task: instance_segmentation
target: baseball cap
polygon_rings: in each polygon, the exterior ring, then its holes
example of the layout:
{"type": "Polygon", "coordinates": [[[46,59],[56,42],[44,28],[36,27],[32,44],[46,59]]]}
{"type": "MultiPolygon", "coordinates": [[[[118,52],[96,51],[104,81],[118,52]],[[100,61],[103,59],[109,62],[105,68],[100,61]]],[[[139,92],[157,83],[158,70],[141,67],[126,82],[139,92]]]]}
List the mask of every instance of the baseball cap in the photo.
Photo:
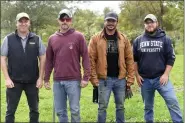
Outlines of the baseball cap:
{"type": "Polygon", "coordinates": [[[17,21],[24,17],[30,19],[29,15],[27,13],[23,12],[19,13],[18,13],[16,17],[16,19],[17,21]]]}
{"type": "Polygon", "coordinates": [[[152,14],[150,14],[146,15],[146,17],[144,18],[144,22],[148,19],[150,19],[155,22],[157,21],[157,20],[156,16],[152,14]]]}
{"type": "Polygon", "coordinates": [[[108,12],[105,16],[104,20],[111,19],[118,20],[118,15],[114,12],[108,12]]]}
{"type": "Polygon", "coordinates": [[[62,14],[65,14],[71,18],[72,18],[72,16],[71,12],[67,9],[64,9],[60,11],[58,15],[58,20],[62,14]]]}

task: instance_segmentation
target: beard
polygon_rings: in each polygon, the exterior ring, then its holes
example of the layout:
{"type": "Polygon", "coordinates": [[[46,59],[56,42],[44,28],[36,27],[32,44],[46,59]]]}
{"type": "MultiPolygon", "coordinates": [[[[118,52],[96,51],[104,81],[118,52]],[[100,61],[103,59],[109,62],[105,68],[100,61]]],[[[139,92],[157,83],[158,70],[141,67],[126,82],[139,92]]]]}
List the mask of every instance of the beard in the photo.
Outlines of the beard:
{"type": "Polygon", "coordinates": [[[105,27],[108,31],[112,31],[116,29],[116,26],[112,25],[108,25],[105,27]],[[113,26],[111,28],[107,26],[113,26]]]}
{"type": "Polygon", "coordinates": [[[61,27],[61,29],[66,30],[68,30],[69,29],[69,25],[65,24],[62,24],[61,27]]]}
{"type": "Polygon", "coordinates": [[[156,28],[152,31],[147,31],[149,30],[145,29],[145,32],[149,34],[154,34],[157,30],[159,28],[156,28]]]}

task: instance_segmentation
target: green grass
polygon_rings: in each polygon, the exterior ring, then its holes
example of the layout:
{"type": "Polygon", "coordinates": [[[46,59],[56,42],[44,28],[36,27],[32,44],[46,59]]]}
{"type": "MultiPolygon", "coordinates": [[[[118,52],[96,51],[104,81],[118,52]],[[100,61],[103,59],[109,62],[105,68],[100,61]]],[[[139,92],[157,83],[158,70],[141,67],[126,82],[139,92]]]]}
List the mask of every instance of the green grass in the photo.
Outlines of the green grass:
{"type": "MultiPolygon", "coordinates": [[[[143,107],[144,107],[140,93],[140,90],[136,83],[135,84],[132,88],[133,88],[134,94],[133,98],[126,100],[125,105],[125,118],[127,122],[143,122],[144,120],[143,118],[144,114],[143,107]]],[[[81,111],[81,121],[84,122],[91,122],[96,121],[97,117],[97,111],[98,105],[93,103],[92,102],[92,87],[90,83],[86,88],[82,89],[81,98],[81,102],[80,100],[81,106],[80,105],[81,111]]],[[[183,55],[177,55],[176,61],[171,73],[170,79],[174,85],[175,90],[180,106],[182,112],[183,114],[183,92],[184,88],[183,83],[183,55]]],[[[50,122],[52,121],[53,101],[52,90],[45,90],[45,88],[42,88],[39,93],[40,97],[39,103],[40,119],[41,122],[50,122]]],[[[156,92],[154,110],[154,118],[156,122],[171,122],[171,119],[167,108],[164,101],[158,93],[159,92],[156,92]]],[[[28,122],[29,120],[29,110],[27,104],[26,98],[24,93],[23,93],[15,115],[15,121],[18,122],[28,122]]],[[[5,99],[6,101],[6,96],[5,94],[6,90],[3,77],[2,75],[1,80],[1,119],[3,123],[5,119],[6,106],[5,99]]],[[[114,122],[115,120],[115,106],[113,98],[112,94],[109,102],[109,106],[107,110],[107,122],[114,122]]],[[[70,112],[68,112],[69,116],[69,120],[70,118],[70,112]]],[[[58,119],[56,116],[56,121],[58,121],[58,119]]],[[[69,107],[68,105],[68,109],[69,111],[69,107]]]]}

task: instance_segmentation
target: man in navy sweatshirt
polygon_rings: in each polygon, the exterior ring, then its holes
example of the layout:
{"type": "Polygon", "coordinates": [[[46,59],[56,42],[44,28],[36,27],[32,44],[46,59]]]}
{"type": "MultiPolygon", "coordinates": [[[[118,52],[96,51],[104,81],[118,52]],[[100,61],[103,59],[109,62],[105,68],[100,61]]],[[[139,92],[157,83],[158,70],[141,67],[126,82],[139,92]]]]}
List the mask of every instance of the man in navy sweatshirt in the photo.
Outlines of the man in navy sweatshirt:
{"type": "Polygon", "coordinates": [[[55,110],[59,119],[60,122],[68,122],[67,109],[67,97],[69,100],[69,102],[71,114],[71,122],[80,122],[80,105],[79,107],[80,101],[81,87],[83,88],[87,86],[90,75],[90,64],[86,42],[84,37],[81,32],[75,31],[72,27],[71,29],[72,20],[72,16],[71,12],[67,9],[64,9],[59,12],[58,17],[58,22],[60,26],[60,29],[55,33],[49,37],[48,46],[46,52],[46,57],[45,76],[44,81],[45,79],[45,87],[46,89],[50,89],[50,83],[49,81],[52,70],[54,67],[54,77],[53,75],[54,82],[53,86],[55,110]],[[81,72],[80,57],[82,57],[82,63],[84,74],[82,78],[81,76],[81,72]]]}
{"type": "Polygon", "coordinates": [[[138,85],[141,87],[141,92],[145,107],[144,108],[145,113],[144,117],[146,122],[153,122],[153,112],[154,100],[155,90],[157,90],[161,96],[162,96],[165,101],[170,113],[173,122],[183,122],[182,117],[182,116],[176,96],[174,91],[173,86],[169,79],[169,75],[174,63],[175,59],[174,48],[173,50],[171,39],[167,36],[166,36],[165,32],[158,27],[158,22],[156,17],[152,14],[148,14],[144,19],[145,32],[141,35],[136,38],[133,44],[134,59],[135,63],[136,77],[138,85]]]}

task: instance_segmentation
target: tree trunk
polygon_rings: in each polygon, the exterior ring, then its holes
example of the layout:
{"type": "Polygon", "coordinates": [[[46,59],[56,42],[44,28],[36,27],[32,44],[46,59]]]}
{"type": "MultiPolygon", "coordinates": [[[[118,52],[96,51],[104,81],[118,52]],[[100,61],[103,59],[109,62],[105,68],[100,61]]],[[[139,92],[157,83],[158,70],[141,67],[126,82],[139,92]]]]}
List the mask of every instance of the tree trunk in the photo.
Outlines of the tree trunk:
{"type": "Polygon", "coordinates": [[[163,19],[164,11],[163,0],[160,0],[160,9],[161,7],[160,16],[160,22],[159,20],[160,24],[161,29],[163,29],[163,19]]]}

